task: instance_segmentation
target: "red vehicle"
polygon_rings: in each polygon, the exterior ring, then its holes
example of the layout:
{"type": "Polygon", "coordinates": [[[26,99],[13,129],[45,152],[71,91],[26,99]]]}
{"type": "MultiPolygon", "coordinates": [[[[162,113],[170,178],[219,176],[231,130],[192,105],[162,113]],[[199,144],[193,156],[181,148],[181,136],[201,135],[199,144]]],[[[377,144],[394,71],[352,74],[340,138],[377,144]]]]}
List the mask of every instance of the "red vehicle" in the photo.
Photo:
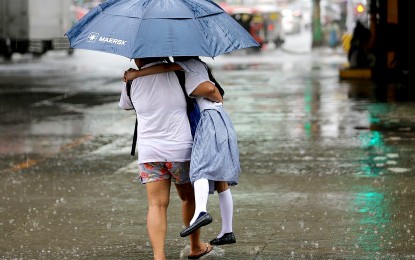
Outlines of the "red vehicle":
{"type": "MultiPolygon", "coordinates": [[[[266,43],[265,37],[266,35],[266,27],[264,23],[264,18],[262,14],[256,9],[251,7],[237,6],[230,6],[222,3],[221,7],[231,16],[244,28],[247,30],[260,45],[262,47],[264,43],[266,43]]],[[[257,51],[261,50],[258,47],[257,51]]]]}

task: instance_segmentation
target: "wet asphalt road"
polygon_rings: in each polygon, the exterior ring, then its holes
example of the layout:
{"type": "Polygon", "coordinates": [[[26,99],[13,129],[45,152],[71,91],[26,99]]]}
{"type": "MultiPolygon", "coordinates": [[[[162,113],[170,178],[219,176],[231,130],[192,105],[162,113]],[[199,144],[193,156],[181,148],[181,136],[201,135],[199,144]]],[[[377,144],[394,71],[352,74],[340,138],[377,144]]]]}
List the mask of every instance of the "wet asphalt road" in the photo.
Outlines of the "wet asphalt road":
{"type": "MultiPolygon", "coordinates": [[[[234,231],[238,240],[235,245],[216,247],[208,259],[415,259],[414,217],[415,177],[415,101],[400,102],[390,90],[378,95],[370,81],[340,82],[337,69],[346,62],[344,53],[327,50],[296,53],[271,49],[259,54],[238,53],[206,60],[225,89],[225,107],[230,113],[238,134],[242,168],[240,184],[232,190],[234,198],[234,231]]],[[[145,188],[136,182],[135,159],[129,155],[135,115],[117,108],[122,72],[134,64],[128,60],[117,56],[77,50],[70,58],[64,52],[52,52],[35,61],[29,56],[19,56],[10,63],[0,62],[0,259],[152,259],[145,224],[146,205],[145,188]]],[[[187,241],[179,236],[182,226],[178,200],[173,187],[169,215],[169,228],[166,248],[168,259],[182,259],[188,254],[187,241]]],[[[217,195],[210,196],[208,208],[215,220],[203,230],[203,240],[210,241],[220,229],[220,216],[217,195]]]]}

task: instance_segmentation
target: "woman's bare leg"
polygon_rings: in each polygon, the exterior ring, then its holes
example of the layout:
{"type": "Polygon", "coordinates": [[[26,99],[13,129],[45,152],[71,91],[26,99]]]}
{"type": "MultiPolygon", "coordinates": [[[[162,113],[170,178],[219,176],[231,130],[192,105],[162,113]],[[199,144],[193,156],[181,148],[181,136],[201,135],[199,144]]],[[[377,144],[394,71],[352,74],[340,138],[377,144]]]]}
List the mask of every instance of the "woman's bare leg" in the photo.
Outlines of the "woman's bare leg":
{"type": "Polygon", "coordinates": [[[164,252],[166,234],[167,230],[167,210],[169,203],[171,180],[169,179],[167,180],[158,181],[145,184],[146,185],[148,202],[147,227],[149,235],[150,240],[152,245],[154,258],[156,260],[165,260],[165,250],[164,252]]]}

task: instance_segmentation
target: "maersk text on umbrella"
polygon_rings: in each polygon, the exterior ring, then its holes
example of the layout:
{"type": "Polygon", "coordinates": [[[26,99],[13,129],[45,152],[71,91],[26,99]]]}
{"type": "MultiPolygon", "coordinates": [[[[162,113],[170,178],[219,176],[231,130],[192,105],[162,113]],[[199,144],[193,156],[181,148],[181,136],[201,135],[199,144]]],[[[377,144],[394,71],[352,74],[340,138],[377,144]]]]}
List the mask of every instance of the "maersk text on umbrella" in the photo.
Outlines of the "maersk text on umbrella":
{"type": "Polygon", "coordinates": [[[99,40],[100,42],[104,42],[113,43],[119,45],[125,45],[127,41],[118,39],[111,38],[105,37],[100,37],[99,40]]]}
{"type": "MultiPolygon", "coordinates": [[[[127,41],[113,38],[103,37],[99,37],[98,41],[103,42],[113,43],[119,45],[125,45],[127,41]]],[[[91,32],[88,37],[87,39],[87,43],[88,42],[94,43],[98,37],[99,35],[99,33],[93,32],[91,32]]]]}

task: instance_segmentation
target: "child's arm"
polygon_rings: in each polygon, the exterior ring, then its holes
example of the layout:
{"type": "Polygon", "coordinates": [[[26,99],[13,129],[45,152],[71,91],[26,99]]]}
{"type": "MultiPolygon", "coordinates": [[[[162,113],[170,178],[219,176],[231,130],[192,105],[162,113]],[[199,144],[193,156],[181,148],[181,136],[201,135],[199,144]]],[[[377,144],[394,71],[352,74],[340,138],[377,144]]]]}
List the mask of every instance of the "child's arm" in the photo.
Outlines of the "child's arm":
{"type": "Polygon", "coordinates": [[[223,99],[219,91],[215,85],[208,81],[206,81],[204,82],[199,84],[196,88],[191,94],[191,95],[196,96],[201,96],[215,102],[223,102],[223,99]]]}
{"type": "Polygon", "coordinates": [[[126,82],[132,80],[133,80],[138,77],[149,75],[166,72],[180,70],[183,68],[179,65],[174,63],[167,63],[165,64],[159,64],[149,67],[144,68],[139,70],[134,69],[130,69],[126,71],[125,71],[123,79],[125,83],[126,82]]]}

